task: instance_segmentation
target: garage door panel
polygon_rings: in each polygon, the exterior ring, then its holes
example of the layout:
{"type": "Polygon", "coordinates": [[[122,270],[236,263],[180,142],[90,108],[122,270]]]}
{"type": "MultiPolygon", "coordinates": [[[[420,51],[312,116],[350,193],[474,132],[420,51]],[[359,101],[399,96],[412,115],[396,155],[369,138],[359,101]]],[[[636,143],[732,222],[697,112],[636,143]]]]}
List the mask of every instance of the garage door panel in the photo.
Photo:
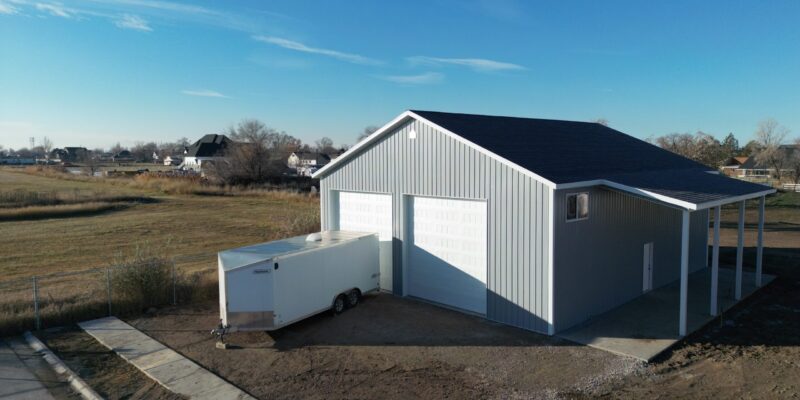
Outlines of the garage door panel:
{"type": "Polygon", "coordinates": [[[382,289],[392,291],[392,260],[392,196],[388,194],[382,194],[351,192],[338,192],[338,229],[342,230],[366,232],[375,232],[379,233],[380,259],[380,285],[382,289]]]}
{"type": "Polygon", "coordinates": [[[411,295],[455,307],[483,314],[486,312],[486,280],[487,270],[486,257],[487,227],[486,202],[476,201],[421,197],[413,197],[410,203],[410,235],[408,291],[411,295]]]}

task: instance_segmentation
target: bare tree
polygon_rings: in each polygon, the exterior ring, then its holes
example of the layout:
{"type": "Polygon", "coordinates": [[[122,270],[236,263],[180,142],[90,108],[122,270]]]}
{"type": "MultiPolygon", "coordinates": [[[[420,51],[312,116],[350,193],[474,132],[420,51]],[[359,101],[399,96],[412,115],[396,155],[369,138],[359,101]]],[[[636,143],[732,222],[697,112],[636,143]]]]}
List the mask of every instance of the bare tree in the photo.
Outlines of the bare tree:
{"type": "Polygon", "coordinates": [[[609,126],[609,121],[605,118],[601,118],[603,117],[596,119],[594,122],[607,127],[609,126]]]}
{"type": "Polygon", "coordinates": [[[688,133],[674,133],[655,138],[655,143],[659,146],[665,149],[706,165],[713,168],[717,168],[722,165],[728,156],[722,144],[712,136],[701,131],[699,131],[693,135],[688,133]]]}
{"type": "Polygon", "coordinates": [[[768,118],[760,122],[755,135],[758,142],[761,148],[759,152],[755,154],[756,161],[767,166],[774,171],[773,174],[776,179],[780,180],[782,175],[782,170],[787,162],[786,157],[786,152],[779,147],[789,133],[789,129],[781,125],[774,118],[768,118]]]}
{"type": "Polygon", "coordinates": [[[377,126],[372,125],[365,127],[362,132],[357,138],[357,142],[359,142],[366,138],[379,129],[379,127],[377,126]]]}
{"type": "Polygon", "coordinates": [[[45,154],[45,157],[48,157],[53,148],[53,142],[46,136],[42,138],[42,142],[41,146],[45,154]]]}
{"type": "Polygon", "coordinates": [[[291,152],[296,150],[301,144],[299,140],[287,134],[268,127],[261,121],[253,119],[241,121],[236,127],[229,128],[228,134],[235,142],[225,150],[225,160],[216,162],[209,168],[209,172],[225,183],[232,184],[244,184],[264,181],[271,177],[280,175],[284,172],[286,159],[291,152]]]}
{"type": "Polygon", "coordinates": [[[318,152],[323,153],[330,153],[336,151],[333,140],[327,137],[323,137],[315,142],[315,147],[318,152]]]}

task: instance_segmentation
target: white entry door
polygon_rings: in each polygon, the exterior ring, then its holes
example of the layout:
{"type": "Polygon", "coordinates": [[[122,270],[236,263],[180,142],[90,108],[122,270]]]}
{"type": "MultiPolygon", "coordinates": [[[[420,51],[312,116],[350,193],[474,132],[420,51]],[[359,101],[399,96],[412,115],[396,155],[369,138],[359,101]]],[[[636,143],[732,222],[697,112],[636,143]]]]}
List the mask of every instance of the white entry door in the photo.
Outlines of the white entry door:
{"type": "Polygon", "coordinates": [[[407,294],[446,305],[486,315],[487,282],[487,222],[486,203],[482,201],[461,200],[423,197],[412,197],[408,205],[410,213],[408,220],[409,242],[407,268],[407,294]]]}
{"type": "Polygon", "coordinates": [[[653,243],[651,242],[644,245],[643,258],[643,292],[647,292],[653,289],[653,243]]]}
{"type": "Polygon", "coordinates": [[[393,272],[392,263],[392,196],[388,194],[382,194],[351,192],[338,192],[338,223],[336,227],[340,230],[367,232],[377,232],[379,236],[380,256],[380,286],[382,290],[392,291],[392,276],[393,272]]]}

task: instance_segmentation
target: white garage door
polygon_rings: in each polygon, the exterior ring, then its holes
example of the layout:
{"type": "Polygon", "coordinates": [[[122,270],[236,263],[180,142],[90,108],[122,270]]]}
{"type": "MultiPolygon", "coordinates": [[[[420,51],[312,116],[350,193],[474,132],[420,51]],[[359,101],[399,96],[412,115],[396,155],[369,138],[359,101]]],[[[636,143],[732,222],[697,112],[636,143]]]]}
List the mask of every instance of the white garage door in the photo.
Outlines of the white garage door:
{"type": "Polygon", "coordinates": [[[349,192],[338,192],[338,201],[339,205],[338,216],[338,229],[343,230],[366,232],[378,232],[380,243],[380,285],[382,289],[392,291],[392,196],[387,194],[380,194],[349,192]]]}
{"type": "Polygon", "coordinates": [[[407,283],[409,295],[481,314],[486,314],[487,238],[486,202],[422,197],[411,198],[409,222],[410,240],[407,283]]]}

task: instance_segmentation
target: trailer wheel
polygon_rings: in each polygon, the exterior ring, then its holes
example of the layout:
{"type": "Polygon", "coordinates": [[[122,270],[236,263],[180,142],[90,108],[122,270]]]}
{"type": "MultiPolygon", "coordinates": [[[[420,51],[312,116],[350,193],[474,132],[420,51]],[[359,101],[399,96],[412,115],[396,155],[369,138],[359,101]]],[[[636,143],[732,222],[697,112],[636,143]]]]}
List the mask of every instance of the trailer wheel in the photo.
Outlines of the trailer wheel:
{"type": "Polygon", "coordinates": [[[332,310],[334,314],[340,314],[345,310],[346,306],[346,298],[343,294],[339,294],[341,295],[337,296],[333,303],[332,310]]]}
{"type": "Polygon", "coordinates": [[[347,306],[351,308],[356,306],[359,303],[360,299],[360,292],[358,289],[354,289],[347,293],[347,306]]]}

